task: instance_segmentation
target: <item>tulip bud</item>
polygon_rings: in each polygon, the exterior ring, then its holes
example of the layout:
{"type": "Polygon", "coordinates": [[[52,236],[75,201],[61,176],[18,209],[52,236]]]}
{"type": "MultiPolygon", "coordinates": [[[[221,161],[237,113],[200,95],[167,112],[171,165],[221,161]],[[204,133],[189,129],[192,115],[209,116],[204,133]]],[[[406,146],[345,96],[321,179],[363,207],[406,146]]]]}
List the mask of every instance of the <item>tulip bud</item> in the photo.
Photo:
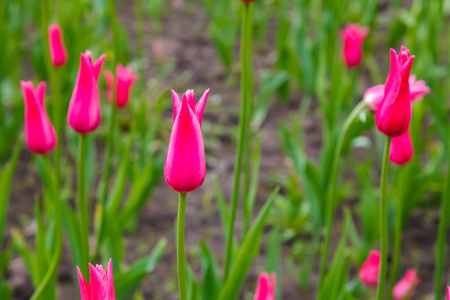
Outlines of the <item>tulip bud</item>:
{"type": "Polygon", "coordinates": [[[112,261],[110,258],[107,268],[106,273],[104,269],[101,265],[92,266],[94,265],[89,264],[90,276],[90,284],[87,283],[82,274],[80,270],[77,265],[80,290],[81,300],[116,300],[114,288],[113,276],[112,265],[112,261]]]}
{"type": "Polygon", "coordinates": [[[409,127],[411,119],[412,107],[410,95],[409,76],[414,56],[410,56],[409,50],[402,46],[401,51],[399,55],[396,54],[395,50],[391,49],[391,61],[390,72],[385,85],[385,90],[383,99],[377,109],[375,116],[375,122],[379,131],[388,136],[393,137],[401,135],[407,131],[409,127]]]}
{"type": "Polygon", "coordinates": [[[274,273],[269,274],[265,272],[260,275],[260,276],[258,280],[257,286],[254,297],[254,300],[275,300],[276,278],[276,274],[274,273]]]}
{"type": "Polygon", "coordinates": [[[369,286],[377,286],[380,266],[380,252],[377,250],[374,250],[370,251],[369,256],[363,264],[360,270],[359,271],[359,278],[364,285],[369,286]]]}
{"type": "Polygon", "coordinates": [[[104,75],[107,82],[107,98],[110,103],[114,96],[113,89],[115,83],[116,88],[116,104],[117,108],[123,108],[128,103],[130,95],[130,90],[134,82],[137,80],[138,76],[135,73],[134,75],[131,67],[124,67],[119,64],[116,68],[116,74],[117,78],[114,83],[114,75],[110,71],[106,70],[104,71],[104,75]]]}
{"type": "Polygon", "coordinates": [[[368,27],[361,27],[356,24],[348,24],[344,29],[339,32],[344,43],[343,48],[343,57],[346,64],[348,68],[356,67],[361,63],[363,55],[363,51],[362,47],[364,42],[365,37],[368,35],[369,31],[368,27]]]}
{"type": "Polygon", "coordinates": [[[63,65],[67,62],[68,58],[67,51],[65,47],[62,35],[63,35],[61,27],[57,24],[53,24],[48,27],[49,43],[50,53],[52,62],[55,67],[59,67],[63,65]]]}
{"type": "Polygon", "coordinates": [[[394,299],[397,300],[401,300],[406,298],[411,299],[414,293],[415,288],[421,280],[417,277],[416,272],[414,269],[408,269],[405,275],[394,287],[392,293],[394,299]]]}
{"type": "Polygon", "coordinates": [[[450,300],[450,286],[447,286],[447,300],[450,300]]]}
{"type": "Polygon", "coordinates": [[[174,113],[173,126],[165,162],[164,173],[167,184],[176,191],[182,193],[190,192],[201,186],[204,180],[206,171],[205,154],[204,145],[201,131],[202,117],[209,92],[209,88],[195,105],[195,96],[193,90],[188,90],[183,96],[181,102],[178,94],[172,90],[173,105],[174,113]]]}
{"type": "Polygon", "coordinates": [[[72,128],[72,129],[81,134],[86,134],[95,130],[100,123],[101,117],[101,113],[99,101],[99,93],[97,84],[99,75],[106,55],[102,55],[94,64],[90,51],[86,51],[86,53],[81,55],[81,62],[74,90],[70,102],[68,114],[68,123],[72,128]]]}
{"type": "Polygon", "coordinates": [[[414,152],[413,146],[409,130],[403,134],[399,136],[392,138],[391,146],[390,151],[390,160],[397,165],[401,165],[405,164],[411,160],[413,156],[414,152]]]}
{"type": "MultiPolygon", "coordinates": [[[[367,103],[368,107],[371,112],[375,112],[383,99],[384,93],[385,85],[378,85],[368,88],[363,96],[363,100],[367,103]]],[[[423,95],[430,93],[430,88],[426,86],[425,80],[416,81],[416,76],[414,75],[409,76],[410,95],[411,101],[418,101],[423,99],[423,95]]]]}
{"type": "Polygon", "coordinates": [[[27,145],[31,151],[37,154],[45,155],[50,152],[56,147],[57,141],[57,137],[53,126],[47,114],[44,101],[45,89],[45,82],[40,82],[35,91],[32,81],[20,81],[21,86],[25,101],[25,128],[27,145]]]}

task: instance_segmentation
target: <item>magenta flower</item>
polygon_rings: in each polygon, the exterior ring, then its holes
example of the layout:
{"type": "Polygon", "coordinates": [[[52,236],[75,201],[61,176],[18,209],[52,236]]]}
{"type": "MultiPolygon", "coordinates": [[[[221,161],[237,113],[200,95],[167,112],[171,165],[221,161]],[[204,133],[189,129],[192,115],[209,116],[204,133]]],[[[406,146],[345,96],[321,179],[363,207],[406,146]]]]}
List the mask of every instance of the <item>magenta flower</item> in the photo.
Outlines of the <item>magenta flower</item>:
{"type": "Polygon", "coordinates": [[[394,163],[398,165],[403,165],[407,163],[412,159],[414,152],[413,144],[412,143],[411,136],[409,130],[403,134],[392,138],[391,146],[390,151],[390,160],[394,163]]]}
{"type": "MultiPolygon", "coordinates": [[[[364,94],[363,99],[367,104],[370,111],[375,112],[383,99],[384,95],[385,85],[375,85],[366,90],[364,94]]],[[[423,99],[423,95],[430,93],[430,88],[426,86],[426,82],[422,80],[416,81],[416,76],[414,75],[409,76],[410,94],[411,101],[418,101],[423,99]]]]}
{"type": "Polygon", "coordinates": [[[274,273],[269,274],[265,272],[263,272],[260,276],[258,280],[257,286],[253,300],[275,300],[276,280],[276,274],[274,273]]]}
{"type": "Polygon", "coordinates": [[[63,39],[63,35],[61,27],[57,24],[53,24],[48,27],[49,43],[50,53],[52,62],[55,67],[59,67],[64,65],[67,62],[68,58],[67,50],[66,50],[63,39]]]}
{"type": "Polygon", "coordinates": [[[380,266],[380,252],[377,250],[374,250],[370,251],[369,256],[363,264],[360,270],[359,271],[359,278],[364,285],[369,286],[377,286],[380,266]]]}
{"type": "Polygon", "coordinates": [[[385,85],[385,90],[383,99],[377,109],[375,116],[375,122],[379,131],[388,136],[393,137],[401,135],[407,131],[409,127],[411,119],[412,107],[410,95],[409,78],[411,67],[415,56],[410,56],[410,51],[403,46],[402,47],[399,55],[396,54],[395,50],[391,49],[391,61],[390,72],[385,85]]]}
{"type": "Polygon", "coordinates": [[[113,88],[114,84],[116,85],[116,105],[119,109],[125,107],[129,100],[130,96],[130,91],[133,84],[137,79],[138,77],[135,73],[134,75],[131,67],[124,67],[119,64],[116,68],[116,72],[117,78],[114,83],[114,75],[110,71],[106,70],[104,71],[104,75],[107,82],[107,98],[110,103],[114,97],[113,88]]]}
{"type": "Polygon", "coordinates": [[[31,151],[37,154],[45,155],[50,152],[56,147],[57,141],[57,137],[53,126],[48,116],[45,106],[44,96],[45,94],[45,82],[40,82],[35,91],[32,81],[20,81],[21,86],[25,101],[25,128],[27,145],[31,151]]]}
{"type": "Polygon", "coordinates": [[[450,286],[447,286],[447,300],[450,300],[450,286]]]}
{"type": "Polygon", "coordinates": [[[86,134],[95,130],[100,123],[101,117],[101,113],[99,101],[99,93],[97,84],[99,75],[105,58],[105,55],[100,56],[95,63],[93,62],[91,52],[87,51],[83,54],[81,54],[81,62],[76,83],[70,102],[68,114],[68,123],[72,129],[81,134],[86,134]]]}
{"type": "Polygon", "coordinates": [[[165,161],[164,173],[167,184],[176,191],[182,193],[190,192],[201,186],[204,180],[206,171],[205,154],[204,145],[201,131],[202,117],[209,92],[209,88],[195,105],[195,96],[193,90],[188,90],[183,96],[182,101],[176,92],[172,90],[173,107],[174,113],[173,126],[168,149],[165,161]]]}
{"type": "Polygon", "coordinates": [[[112,261],[110,258],[107,268],[106,273],[104,269],[101,265],[92,266],[94,265],[89,264],[90,276],[90,284],[87,283],[77,265],[77,268],[80,288],[81,300],[114,300],[116,299],[115,295],[113,278],[112,265],[112,261]]]}
{"type": "Polygon", "coordinates": [[[340,31],[340,35],[344,43],[343,48],[343,57],[346,64],[348,68],[356,67],[361,63],[363,55],[363,51],[362,47],[364,42],[365,37],[368,35],[369,31],[368,27],[361,27],[356,24],[348,24],[344,29],[340,31]]]}
{"type": "Polygon", "coordinates": [[[416,272],[414,269],[408,269],[404,277],[394,286],[392,294],[393,294],[394,299],[399,300],[405,299],[406,298],[411,299],[414,293],[415,288],[421,280],[417,277],[416,272]]]}

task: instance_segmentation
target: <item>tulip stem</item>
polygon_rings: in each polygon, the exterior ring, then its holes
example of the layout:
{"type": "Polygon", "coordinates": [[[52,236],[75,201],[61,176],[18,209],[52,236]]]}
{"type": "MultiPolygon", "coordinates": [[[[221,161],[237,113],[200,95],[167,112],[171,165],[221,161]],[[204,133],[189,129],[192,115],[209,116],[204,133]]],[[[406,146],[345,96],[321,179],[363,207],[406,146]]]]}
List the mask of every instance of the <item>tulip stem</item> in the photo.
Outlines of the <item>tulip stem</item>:
{"type": "Polygon", "coordinates": [[[81,237],[80,246],[81,250],[80,257],[80,268],[83,274],[89,275],[88,269],[89,255],[89,229],[88,212],[86,203],[85,180],[85,162],[87,143],[87,135],[80,135],[79,144],[78,171],[78,208],[80,227],[80,239],[81,237]]]}
{"type": "MultiPolygon", "coordinates": [[[[442,299],[442,287],[444,286],[444,282],[442,281],[443,271],[445,260],[446,240],[446,236],[448,224],[448,220],[450,216],[450,158],[448,158],[449,162],[448,161],[447,179],[445,183],[443,188],[441,210],[441,214],[438,231],[438,235],[436,248],[435,263],[435,272],[434,276],[435,280],[435,284],[434,288],[435,292],[435,300],[442,299]]],[[[446,148],[449,149],[450,147],[450,139],[446,148]]]]}
{"type": "MultiPolygon", "coordinates": [[[[402,229],[403,218],[402,220],[403,212],[403,193],[398,196],[397,202],[395,220],[395,227],[393,244],[392,261],[390,270],[389,283],[387,292],[388,292],[387,298],[392,300],[392,290],[396,281],[396,278],[398,270],[401,247],[402,229]]],[[[402,168],[399,175],[399,182],[400,180],[399,190],[402,191],[402,184],[406,175],[406,169],[402,168]]]]}
{"type": "Polygon", "coordinates": [[[51,199],[53,202],[55,218],[55,228],[54,235],[55,233],[54,241],[55,241],[52,255],[52,259],[49,267],[44,277],[38,286],[36,290],[30,299],[30,300],[34,300],[41,299],[48,286],[51,281],[51,279],[55,277],[60,261],[62,253],[63,245],[62,219],[61,204],[61,200],[59,190],[59,186],[56,180],[56,172],[53,172],[50,160],[48,156],[43,156],[44,159],[46,170],[47,175],[50,180],[50,191],[51,199]]]}
{"type": "Polygon", "coordinates": [[[379,273],[377,290],[376,299],[381,300],[384,298],[384,291],[386,280],[387,273],[388,251],[388,239],[387,216],[387,189],[388,183],[389,161],[390,148],[392,137],[387,137],[383,156],[382,169],[381,180],[380,184],[381,188],[380,203],[380,231],[381,243],[380,247],[381,251],[380,264],[380,269],[379,273]]]}
{"type": "Polygon", "coordinates": [[[184,241],[185,235],[185,217],[186,197],[186,193],[179,193],[179,204],[178,208],[177,229],[177,267],[178,273],[179,295],[179,300],[187,300],[186,283],[186,278],[185,255],[185,239],[184,241]]]}
{"type": "Polygon", "coordinates": [[[319,296],[323,282],[328,259],[330,244],[334,212],[334,208],[336,203],[337,178],[338,178],[340,158],[344,141],[347,133],[350,127],[366,106],[366,101],[361,101],[352,111],[344,123],[337,140],[332,163],[325,206],[326,212],[326,228],[324,244],[321,254],[321,259],[320,263],[317,296],[319,296]]]}
{"type": "Polygon", "coordinates": [[[240,49],[241,61],[241,101],[239,127],[239,136],[237,146],[237,151],[235,159],[234,178],[231,200],[231,214],[228,231],[227,232],[225,257],[224,268],[223,282],[225,282],[227,278],[231,265],[234,228],[238,204],[240,179],[245,140],[247,135],[247,127],[249,124],[247,121],[249,105],[248,103],[249,99],[249,94],[247,90],[248,77],[248,68],[249,66],[246,60],[248,54],[247,49],[247,27],[252,25],[249,21],[252,3],[243,3],[243,11],[241,35],[241,45],[240,49]]]}

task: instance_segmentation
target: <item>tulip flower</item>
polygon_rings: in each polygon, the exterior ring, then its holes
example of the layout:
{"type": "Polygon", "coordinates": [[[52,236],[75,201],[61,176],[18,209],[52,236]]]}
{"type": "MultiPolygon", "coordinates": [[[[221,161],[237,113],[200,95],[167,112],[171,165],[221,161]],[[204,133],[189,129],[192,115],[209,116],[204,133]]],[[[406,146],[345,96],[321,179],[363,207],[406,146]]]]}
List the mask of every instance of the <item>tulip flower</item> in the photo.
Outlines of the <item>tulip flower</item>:
{"type": "Polygon", "coordinates": [[[87,283],[82,274],[80,270],[77,265],[77,269],[79,281],[81,300],[114,300],[116,299],[115,295],[113,278],[112,265],[112,261],[110,258],[107,268],[106,273],[104,269],[101,265],[92,266],[94,265],[89,264],[90,278],[90,284],[87,283]]]}
{"type": "MultiPolygon", "coordinates": [[[[384,95],[385,85],[376,85],[371,87],[364,92],[363,100],[367,103],[368,107],[371,112],[375,112],[383,99],[384,95]]],[[[430,88],[426,86],[425,80],[416,81],[416,76],[414,75],[409,76],[410,94],[411,101],[418,101],[423,99],[423,95],[430,93],[430,88]]]]}
{"type": "Polygon", "coordinates": [[[37,154],[45,155],[50,152],[56,147],[57,141],[55,130],[49,118],[46,110],[44,101],[45,89],[45,82],[40,82],[35,91],[32,81],[20,81],[21,86],[25,101],[25,128],[27,145],[31,151],[37,154]]]}
{"type": "Polygon", "coordinates": [[[269,274],[265,272],[260,275],[260,276],[258,280],[257,286],[254,297],[254,300],[275,300],[276,278],[276,274],[274,273],[269,274]]]}
{"type": "Polygon", "coordinates": [[[420,281],[421,280],[417,277],[416,272],[414,269],[408,269],[404,277],[394,286],[392,294],[395,300],[401,300],[406,298],[406,296],[409,300],[413,296],[415,288],[420,281]]]}
{"type": "Polygon", "coordinates": [[[384,96],[375,114],[375,121],[378,128],[382,133],[388,136],[393,137],[401,135],[407,131],[410,125],[412,110],[411,97],[409,79],[410,72],[414,56],[410,56],[410,52],[403,45],[398,56],[394,49],[391,49],[391,61],[390,72],[385,85],[384,96]]]}
{"type": "Polygon", "coordinates": [[[83,54],[81,54],[81,62],[76,83],[70,102],[68,114],[68,123],[72,128],[72,129],[81,134],[86,134],[95,130],[100,123],[101,117],[101,113],[99,101],[99,93],[97,84],[99,75],[106,55],[101,56],[93,63],[91,52],[87,51],[83,54]]]}
{"type": "Polygon", "coordinates": [[[348,24],[344,29],[340,31],[340,35],[344,43],[343,48],[343,57],[346,64],[348,68],[356,67],[361,63],[363,55],[363,50],[362,48],[365,37],[368,35],[369,31],[368,27],[361,27],[356,24],[348,24]]]}
{"type": "Polygon", "coordinates": [[[131,87],[138,77],[135,73],[134,75],[131,67],[124,67],[119,64],[116,68],[116,75],[117,77],[114,83],[114,76],[111,71],[105,70],[104,75],[107,82],[107,98],[110,103],[113,99],[114,95],[113,88],[115,84],[116,87],[116,104],[117,108],[123,108],[128,103],[130,95],[130,91],[131,87]]]}
{"type": "Polygon", "coordinates": [[[48,27],[49,43],[50,53],[52,62],[55,67],[59,67],[64,65],[68,61],[68,56],[67,51],[65,47],[62,35],[63,35],[61,27],[57,24],[53,24],[48,27]]]}
{"type": "Polygon", "coordinates": [[[377,286],[380,266],[380,252],[377,250],[374,250],[370,251],[369,256],[363,264],[360,270],[359,271],[359,277],[362,283],[366,285],[367,286],[377,286]]]}
{"type": "Polygon", "coordinates": [[[398,165],[403,165],[410,161],[413,156],[414,152],[411,136],[409,130],[403,134],[399,136],[392,138],[391,146],[390,151],[390,160],[394,163],[398,165]]]}
{"type": "Polygon", "coordinates": [[[447,300],[450,300],[450,286],[447,286],[447,300]]]}
{"type": "Polygon", "coordinates": [[[201,131],[202,117],[209,92],[209,88],[195,105],[195,96],[193,90],[189,90],[182,96],[182,101],[176,92],[172,90],[173,107],[174,113],[173,126],[168,149],[165,161],[164,173],[167,184],[179,193],[184,193],[192,191],[202,185],[205,177],[206,170],[204,145],[201,131]]]}

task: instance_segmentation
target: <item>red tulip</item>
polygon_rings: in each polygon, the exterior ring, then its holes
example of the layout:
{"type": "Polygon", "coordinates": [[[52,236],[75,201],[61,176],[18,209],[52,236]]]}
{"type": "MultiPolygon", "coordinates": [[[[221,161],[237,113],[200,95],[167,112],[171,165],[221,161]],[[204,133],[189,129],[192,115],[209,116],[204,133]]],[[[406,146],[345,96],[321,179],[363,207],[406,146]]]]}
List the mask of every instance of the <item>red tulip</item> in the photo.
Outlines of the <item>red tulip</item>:
{"type": "MultiPolygon", "coordinates": [[[[375,112],[383,99],[384,95],[385,85],[378,85],[370,87],[364,94],[363,100],[367,103],[368,107],[371,112],[375,112]]],[[[416,76],[414,75],[409,76],[410,93],[410,97],[412,101],[418,101],[423,99],[423,95],[430,93],[430,88],[426,86],[425,80],[416,81],[416,76]]]]}
{"type": "Polygon", "coordinates": [[[67,51],[65,47],[62,35],[63,35],[61,27],[57,24],[53,24],[48,27],[49,43],[50,53],[52,62],[55,67],[59,67],[63,65],[67,62],[68,58],[67,51]]]}
{"type": "Polygon", "coordinates": [[[410,125],[412,109],[409,80],[409,76],[414,56],[410,56],[409,50],[402,46],[401,51],[399,55],[396,54],[395,50],[391,49],[391,63],[390,72],[385,85],[385,90],[383,99],[377,109],[375,116],[375,121],[378,128],[381,132],[388,136],[393,137],[401,135],[407,131],[410,125]]]}
{"type": "Polygon", "coordinates": [[[415,288],[420,281],[421,280],[417,277],[416,272],[414,269],[408,269],[404,277],[394,286],[392,294],[393,294],[394,299],[399,300],[405,299],[407,297],[409,300],[413,296],[415,288]]]}
{"type": "Polygon", "coordinates": [[[394,163],[398,165],[402,165],[407,163],[412,159],[414,152],[413,146],[409,130],[403,134],[392,138],[391,146],[390,151],[390,160],[394,163]]]}
{"type": "Polygon", "coordinates": [[[350,68],[358,66],[362,60],[363,54],[363,50],[362,48],[365,37],[369,34],[369,30],[367,27],[361,27],[356,24],[348,24],[344,29],[339,32],[344,43],[343,48],[343,57],[346,64],[348,68],[350,68]]]}
{"type": "Polygon", "coordinates": [[[255,290],[254,300],[275,300],[276,279],[276,275],[275,273],[271,273],[270,275],[265,272],[260,275],[260,276],[258,280],[256,291],[255,290]]]}
{"type": "Polygon", "coordinates": [[[21,86],[25,101],[25,127],[27,144],[30,150],[35,153],[44,155],[52,151],[56,147],[57,141],[57,137],[53,126],[48,116],[45,106],[44,98],[45,92],[45,82],[40,82],[35,91],[32,81],[20,81],[21,86]]]}
{"type": "Polygon", "coordinates": [[[99,101],[99,93],[97,84],[102,65],[106,56],[102,55],[97,61],[93,62],[91,52],[86,50],[86,54],[81,54],[81,62],[76,83],[70,102],[68,114],[68,123],[72,128],[72,129],[81,134],[86,134],[95,130],[100,123],[101,117],[101,113],[99,101]]]}
{"type": "Polygon", "coordinates": [[[378,280],[380,265],[380,252],[377,250],[374,250],[370,251],[369,256],[363,264],[360,270],[359,271],[359,277],[362,283],[368,286],[375,286],[378,284],[378,280]]]}
{"type": "Polygon", "coordinates": [[[134,82],[137,80],[138,76],[135,73],[134,75],[131,67],[124,67],[119,64],[116,68],[116,72],[117,78],[114,83],[114,76],[110,71],[106,70],[104,71],[104,75],[107,82],[107,97],[108,101],[112,101],[114,95],[113,88],[114,84],[116,85],[116,106],[119,108],[123,108],[128,103],[130,95],[130,90],[134,82]]]}
{"type": "Polygon", "coordinates": [[[172,90],[173,105],[174,113],[173,126],[165,162],[164,173],[167,184],[175,190],[181,193],[191,192],[201,186],[205,177],[206,170],[204,145],[201,131],[202,117],[209,92],[209,88],[195,105],[195,96],[193,90],[188,90],[183,96],[182,101],[176,92],[172,90]]]}
{"type": "Polygon", "coordinates": [[[90,276],[90,284],[87,283],[77,265],[77,268],[80,288],[81,300],[114,300],[116,299],[115,295],[113,278],[112,263],[111,258],[108,263],[106,273],[104,269],[101,265],[92,266],[94,265],[89,264],[90,276]]]}

